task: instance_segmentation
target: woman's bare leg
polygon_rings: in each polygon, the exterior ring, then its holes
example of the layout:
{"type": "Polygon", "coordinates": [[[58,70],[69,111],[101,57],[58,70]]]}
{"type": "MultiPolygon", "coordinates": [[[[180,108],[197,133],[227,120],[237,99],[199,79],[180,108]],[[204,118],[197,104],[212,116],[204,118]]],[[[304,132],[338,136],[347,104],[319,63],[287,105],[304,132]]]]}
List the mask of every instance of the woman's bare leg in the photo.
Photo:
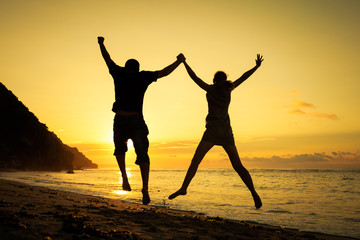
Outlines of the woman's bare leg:
{"type": "Polygon", "coordinates": [[[235,145],[231,145],[233,146],[223,146],[229,157],[232,165],[234,169],[238,174],[241,178],[250,191],[252,195],[254,200],[255,206],[258,210],[262,205],[261,199],[255,190],[252,179],[248,171],[242,164],[235,145]]]}
{"type": "Polygon", "coordinates": [[[198,146],[195,153],[193,158],[189,167],[183,183],[181,187],[178,191],[174,193],[169,196],[169,199],[173,199],[178,196],[181,195],[186,195],[188,186],[195,175],[197,171],[199,165],[206,154],[214,145],[214,144],[207,142],[205,142],[201,141],[198,146]]]}

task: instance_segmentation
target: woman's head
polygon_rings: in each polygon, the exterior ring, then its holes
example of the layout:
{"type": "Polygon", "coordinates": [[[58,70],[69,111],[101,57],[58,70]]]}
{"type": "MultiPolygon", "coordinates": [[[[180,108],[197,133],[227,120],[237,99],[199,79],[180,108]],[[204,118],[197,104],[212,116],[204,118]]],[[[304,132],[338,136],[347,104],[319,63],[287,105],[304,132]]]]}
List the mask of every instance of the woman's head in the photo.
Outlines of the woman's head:
{"type": "Polygon", "coordinates": [[[214,78],[213,80],[214,84],[223,86],[224,87],[230,90],[231,88],[232,90],[233,84],[232,82],[227,80],[227,76],[224,72],[220,71],[219,71],[215,73],[214,78]]]}
{"type": "Polygon", "coordinates": [[[227,80],[227,76],[224,72],[220,71],[219,71],[215,73],[213,81],[215,83],[222,83],[226,81],[227,80]]]}

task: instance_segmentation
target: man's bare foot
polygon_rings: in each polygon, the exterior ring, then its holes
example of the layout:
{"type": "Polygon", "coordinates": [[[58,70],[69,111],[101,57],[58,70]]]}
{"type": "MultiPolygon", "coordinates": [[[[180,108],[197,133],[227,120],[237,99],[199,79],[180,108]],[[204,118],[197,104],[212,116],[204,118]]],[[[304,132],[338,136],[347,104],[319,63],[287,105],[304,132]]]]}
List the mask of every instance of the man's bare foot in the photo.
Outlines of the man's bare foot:
{"type": "Polygon", "coordinates": [[[181,190],[179,190],[176,192],[172,194],[168,197],[170,200],[175,198],[180,195],[186,195],[187,193],[187,191],[185,190],[179,189],[181,190]]]}
{"type": "Polygon", "coordinates": [[[252,195],[254,200],[255,206],[257,209],[261,208],[262,204],[262,202],[260,198],[257,193],[255,193],[252,195]]]}
{"type": "Polygon", "coordinates": [[[130,185],[128,181],[123,181],[122,186],[122,187],[124,191],[131,191],[131,189],[130,185]]]}
{"type": "Polygon", "coordinates": [[[142,201],[144,205],[148,205],[150,202],[150,198],[147,190],[145,191],[146,190],[142,190],[143,197],[142,201]]]}

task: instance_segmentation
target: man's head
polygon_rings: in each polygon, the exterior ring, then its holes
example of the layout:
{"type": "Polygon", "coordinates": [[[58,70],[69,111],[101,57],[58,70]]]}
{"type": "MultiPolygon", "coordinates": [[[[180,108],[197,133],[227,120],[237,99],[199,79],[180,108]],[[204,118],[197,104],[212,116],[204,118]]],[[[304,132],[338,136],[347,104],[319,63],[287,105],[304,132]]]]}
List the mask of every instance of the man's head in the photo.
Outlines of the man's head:
{"type": "Polygon", "coordinates": [[[139,67],[139,62],[137,60],[133,59],[129,59],[125,64],[125,69],[130,72],[139,72],[140,66],[139,67]]]}

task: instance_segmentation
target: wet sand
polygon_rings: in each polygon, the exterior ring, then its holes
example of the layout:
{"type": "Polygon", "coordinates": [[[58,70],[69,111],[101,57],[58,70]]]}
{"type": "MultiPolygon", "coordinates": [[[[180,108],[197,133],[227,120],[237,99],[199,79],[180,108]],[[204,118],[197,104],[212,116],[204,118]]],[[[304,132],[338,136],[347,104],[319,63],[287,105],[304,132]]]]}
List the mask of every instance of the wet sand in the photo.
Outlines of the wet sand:
{"type": "Polygon", "coordinates": [[[334,236],[318,233],[312,233],[272,226],[245,222],[228,220],[216,217],[211,217],[191,212],[171,210],[164,207],[147,206],[114,199],[109,199],[53,190],[41,187],[36,187],[0,179],[0,240],[12,239],[106,239],[183,239],[213,239],[226,240],[241,239],[245,240],[250,239],[328,239],[338,240],[352,238],[334,236]]]}

